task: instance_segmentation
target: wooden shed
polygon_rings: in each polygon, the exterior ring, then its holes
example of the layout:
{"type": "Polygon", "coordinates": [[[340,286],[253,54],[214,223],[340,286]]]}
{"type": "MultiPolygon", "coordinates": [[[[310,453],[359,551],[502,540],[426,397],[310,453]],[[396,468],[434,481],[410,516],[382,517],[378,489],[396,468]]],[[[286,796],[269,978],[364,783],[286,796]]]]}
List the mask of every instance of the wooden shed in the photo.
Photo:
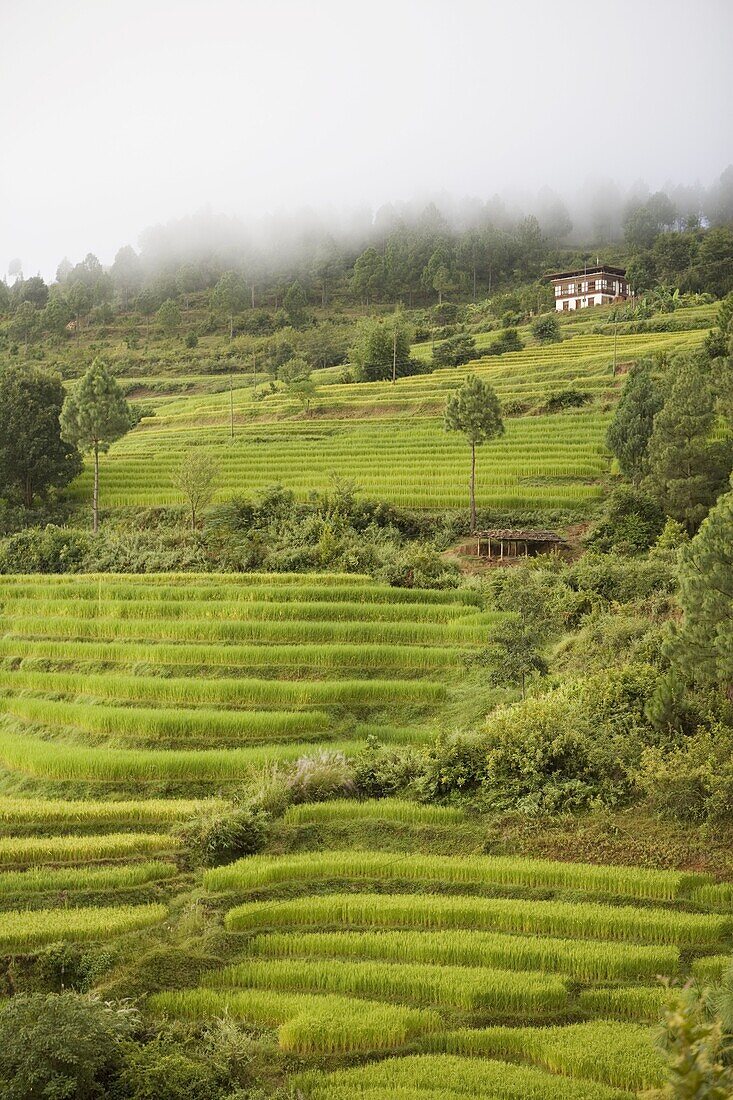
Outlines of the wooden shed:
{"type": "Polygon", "coordinates": [[[476,556],[498,559],[528,557],[550,552],[556,552],[566,545],[565,541],[554,532],[547,530],[527,530],[495,529],[476,532],[476,556]]]}

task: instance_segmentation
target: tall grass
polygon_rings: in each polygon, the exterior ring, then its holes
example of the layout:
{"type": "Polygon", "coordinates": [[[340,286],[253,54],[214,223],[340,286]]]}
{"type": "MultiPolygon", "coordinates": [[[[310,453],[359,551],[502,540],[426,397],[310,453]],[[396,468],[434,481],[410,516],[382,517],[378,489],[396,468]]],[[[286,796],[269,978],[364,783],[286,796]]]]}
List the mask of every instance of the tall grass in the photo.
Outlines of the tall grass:
{"type": "Polygon", "coordinates": [[[349,707],[374,707],[392,704],[434,705],[445,700],[448,693],[445,684],[423,680],[384,680],[375,678],[362,680],[279,680],[244,678],[239,679],[190,677],[172,677],[66,672],[34,672],[24,669],[13,671],[0,670],[0,693],[30,691],[52,695],[82,696],[121,702],[148,702],[175,707],[213,705],[224,707],[278,706],[285,707],[322,706],[349,707]]]}
{"type": "Polygon", "coordinates": [[[398,644],[338,644],[220,645],[176,643],[140,644],[132,642],[26,639],[3,637],[0,641],[0,657],[47,660],[77,666],[84,661],[99,665],[154,666],[204,668],[288,669],[307,676],[317,671],[321,679],[324,671],[359,670],[396,670],[403,673],[433,672],[459,666],[463,658],[460,648],[398,644]]]}
{"type": "Polygon", "coordinates": [[[113,866],[53,869],[35,867],[26,871],[0,873],[0,896],[28,895],[58,891],[69,892],[77,891],[94,892],[124,890],[173,877],[178,871],[173,863],[145,862],[119,866],[113,866]]]}
{"type": "Polygon", "coordinates": [[[723,916],[694,914],[661,909],[538,900],[529,901],[501,898],[452,897],[430,895],[329,894],[276,901],[246,903],[229,911],[225,919],[226,927],[233,932],[300,927],[322,928],[447,929],[488,930],[500,932],[688,946],[704,946],[720,942],[731,932],[732,922],[723,916]]]}
{"type": "Polygon", "coordinates": [[[330,723],[328,713],[316,711],[266,711],[236,712],[204,709],[192,711],[135,707],[113,707],[24,698],[0,698],[0,711],[19,719],[49,728],[72,728],[124,739],[157,739],[173,741],[196,738],[214,741],[223,739],[264,740],[301,738],[326,732],[330,723]]]}
{"type": "Polygon", "coordinates": [[[71,801],[13,797],[0,797],[0,823],[46,826],[55,825],[71,826],[78,825],[155,825],[177,822],[200,813],[209,812],[214,814],[220,811],[226,803],[219,800],[169,800],[161,799],[113,801],[77,800],[71,801]]]}
{"type": "Polygon", "coordinates": [[[418,1005],[481,1011],[498,1017],[517,1016],[539,1017],[557,1014],[567,1009],[568,999],[566,986],[560,977],[533,972],[516,973],[503,970],[422,964],[394,965],[388,962],[323,959],[255,959],[245,960],[208,975],[202,983],[214,988],[264,988],[297,992],[335,993],[361,997],[412,1002],[418,1005]]]}
{"type": "Polygon", "coordinates": [[[412,824],[450,825],[467,821],[465,813],[456,808],[420,804],[413,801],[386,798],[360,801],[346,799],[315,803],[305,803],[289,807],[283,819],[286,824],[325,824],[347,822],[354,820],[384,820],[412,824]]]}
{"type": "Polygon", "coordinates": [[[633,1092],[659,1087],[665,1082],[666,1059],[654,1045],[652,1031],[639,1025],[612,1021],[600,1021],[564,1026],[508,1028],[498,1027],[435,1034],[424,1041],[430,1051],[477,1057],[529,1061],[555,1073],[592,1080],[633,1092]]]}
{"type": "Polygon", "coordinates": [[[111,939],[161,922],[167,915],[167,907],[158,903],[140,906],[120,905],[108,907],[8,911],[0,913],[0,951],[32,950],[49,942],[84,940],[90,941],[111,939]]]}
{"type": "Polygon", "coordinates": [[[626,987],[590,989],[581,991],[579,998],[580,1009],[590,1014],[627,1020],[655,1023],[660,1020],[669,997],[669,991],[660,985],[652,987],[626,987]]]}
{"type": "Polygon", "coordinates": [[[679,950],[672,946],[651,946],[481,932],[464,931],[457,935],[455,931],[362,931],[354,932],[275,933],[255,937],[248,945],[248,953],[270,957],[295,958],[301,957],[381,959],[394,963],[421,963],[476,967],[495,967],[522,971],[533,970],[558,972],[580,982],[651,979],[660,974],[673,975],[679,972],[680,959],[679,950]]]}
{"type": "Polygon", "coordinates": [[[449,1098],[470,1097],[485,1100],[631,1100],[628,1094],[612,1087],[588,1080],[576,1081],[532,1067],[514,1065],[489,1059],[467,1058],[446,1054],[425,1054],[388,1059],[374,1063],[311,1077],[307,1094],[310,1100],[353,1100],[391,1096],[408,1098],[439,1097],[449,1098]]]}
{"type": "Polygon", "coordinates": [[[369,1001],[361,1001],[330,995],[291,994],[258,989],[233,992],[220,992],[210,989],[193,989],[188,991],[159,993],[149,998],[148,1006],[152,1012],[178,1019],[203,1019],[226,1016],[256,1027],[278,1027],[279,1046],[284,1050],[302,1054],[345,1054],[398,1049],[410,1041],[440,1027],[440,1018],[434,1012],[369,1001]]]}
{"type": "MultiPolygon", "coordinates": [[[[478,645],[486,643],[491,623],[478,624],[415,622],[348,622],[325,620],[225,621],[217,619],[161,619],[79,618],[73,615],[71,603],[68,615],[8,618],[6,622],[6,634],[21,639],[67,639],[71,641],[125,640],[166,642],[217,643],[236,646],[251,643],[279,645],[306,644],[314,645],[338,643],[384,645],[478,645]]],[[[503,616],[496,614],[491,617],[492,622],[503,616]]]]}
{"type": "Polygon", "coordinates": [[[180,842],[172,835],[151,833],[118,833],[99,835],[69,835],[45,837],[0,837],[0,866],[47,863],[64,863],[126,858],[135,855],[177,850],[180,842]]]}
{"type": "Polygon", "coordinates": [[[467,858],[413,853],[345,850],[308,852],[279,857],[257,856],[210,871],[205,877],[205,885],[212,890],[245,889],[291,880],[303,882],[378,880],[382,881],[435,882],[474,886],[495,885],[566,889],[589,893],[668,901],[687,895],[692,888],[705,881],[708,876],[672,871],[656,871],[633,867],[570,863],[508,856],[472,856],[467,858]]]}
{"type": "MultiPolygon", "coordinates": [[[[163,780],[173,782],[207,782],[240,781],[248,776],[253,768],[277,760],[294,760],[312,751],[312,744],[297,743],[279,746],[263,746],[246,749],[169,750],[94,748],[49,742],[0,728],[0,763],[8,769],[39,778],[67,781],[91,781],[128,784],[132,782],[145,783],[163,780]]],[[[362,744],[357,741],[331,743],[328,747],[334,751],[355,752],[362,744]]]]}

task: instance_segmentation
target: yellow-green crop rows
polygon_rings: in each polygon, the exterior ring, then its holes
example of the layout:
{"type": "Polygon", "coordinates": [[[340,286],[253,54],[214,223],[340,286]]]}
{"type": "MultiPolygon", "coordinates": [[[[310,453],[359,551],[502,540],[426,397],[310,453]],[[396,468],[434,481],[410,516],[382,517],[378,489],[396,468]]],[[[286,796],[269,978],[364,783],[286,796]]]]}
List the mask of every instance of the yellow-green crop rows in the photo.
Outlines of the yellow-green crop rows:
{"type": "MultiPolygon", "coordinates": [[[[471,1097],[624,1100],[662,1085],[664,1066],[652,1037],[668,995],[658,976],[680,981],[691,972],[718,982],[733,936],[733,915],[711,912],[693,900],[711,886],[707,875],[504,856],[452,856],[399,851],[323,849],[250,857],[203,873],[203,886],[222,910],[231,945],[230,963],[203,975],[197,988],[157,994],[149,1005],[156,1014],[199,1020],[226,1014],[251,1027],[275,1026],[282,1050],[322,1059],[318,1067],[302,1072],[296,1083],[308,1100],[471,1097]],[[377,1024],[381,1013],[396,1007],[424,1014],[407,1025],[385,1016],[382,1031],[377,1024]],[[331,1069],[322,1060],[333,1053],[342,1057],[331,1069]],[[343,1066],[349,1054],[357,1064],[343,1066]]],[[[285,822],[290,828],[341,823],[349,803],[292,808],[285,822]]],[[[439,811],[424,818],[401,802],[385,801],[382,822],[439,825],[439,811]]],[[[379,821],[380,803],[352,803],[353,820],[379,821]]],[[[442,829],[457,827],[462,820],[447,810],[442,829]]]]}
{"type": "Polygon", "coordinates": [[[733,915],[728,888],[704,874],[557,861],[476,851],[475,821],[465,811],[393,799],[292,805],[272,829],[283,847],[200,872],[188,848],[189,824],[225,812],[253,768],[323,750],[355,753],[373,733],[385,742],[408,743],[429,737],[453,692],[466,656],[490,637],[495,622],[470,589],[437,592],[388,588],[360,575],[0,577],[0,955],[31,954],[59,941],[119,941],[126,960],[173,935],[188,895],[215,929],[221,966],[210,962],[193,987],[154,991],[144,1004],[151,1015],[196,1020],[222,1016],[274,1035],[281,1050],[302,1060],[293,1084],[307,1100],[458,1100],[462,1097],[623,1100],[661,1084],[662,1064],[650,1038],[667,996],[658,975],[717,984],[733,945],[733,915]],[[377,840],[348,848],[351,826],[377,840]]]}
{"type": "MultiPolygon", "coordinates": [[[[187,448],[203,445],[212,450],[221,469],[220,498],[281,483],[304,499],[311,490],[327,488],[332,475],[351,479],[368,494],[408,507],[436,509],[465,507],[469,451],[461,438],[442,429],[442,410],[447,396],[470,370],[492,383],[509,412],[505,436],[481,448],[477,493],[479,506],[514,512],[555,509],[587,513],[602,493],[609,460],[603,443],[611,407],[620,392],[622,374],[613,375],[614,337],[569,330],[561,343],[477,360],[462,367],[401,379],[396,383],[343,383],[321,380],[307,416],[285,389],[234,389],[234,439],[231,435],[230,393],[192,394],[162,401],[155,416],[146,418],[102,458],[102,506],[182,504],[171,482],[171,473],[187,448]],[[514,415],[523,412],[538,413],[549,398],[568,389],[580,390],[590,398],[588,406],[555,415],[514,415]]],[[[693,349],[705,336],[699,328],[688,331],[617,336],[616,358],[621,369],[646,354],[693,349]]],[[[87,470],[72,488],[77,500],[90,496],[90,474],[87,470]]],[[[418,358],[429,358],[429,345],[414,349],[418,358]]]]}

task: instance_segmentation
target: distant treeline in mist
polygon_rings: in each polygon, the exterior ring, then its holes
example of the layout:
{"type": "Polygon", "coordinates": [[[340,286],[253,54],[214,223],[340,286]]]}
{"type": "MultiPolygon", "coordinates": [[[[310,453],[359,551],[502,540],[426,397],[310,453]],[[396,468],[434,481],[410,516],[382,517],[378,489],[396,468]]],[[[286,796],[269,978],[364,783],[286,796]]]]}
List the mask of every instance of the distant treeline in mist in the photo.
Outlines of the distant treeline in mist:
{"type": "MultiPolygon", "coordinates": [[[[292,317],[320,307],[426,306],[448,299],[467,301],[535,282],[551,270],[600,260],[627,265],[632,286],[638,292],[661,286],[722,297],[733,288],[733,169],[730,165],[710,188],[674,186],[651,195],[641,183],[624,194],[610,183],[587,189],[571,206],[546,189],[532,202],[492,200],[393,205],[331,219],[311,214],[274,216],[251,227],[238,219],[206,212],[142,232],[138,250],[125,243],[107,268],[91,253],[75,265],[64,257],[50,286],[38,274],[25,278],[21,259],[11,261],[8,281],[0,281],[0,314],[11,315],[16,340],[79,329],[89,320],[104,324],[117,312],[134,311],[149,319],[168,303],[178,309],[189,309],[189,300],[207,290],[210,308],[231,316],[283,309],[292,317]]],[[[241,328],[257,331],[254,316],[241,328]]]]}

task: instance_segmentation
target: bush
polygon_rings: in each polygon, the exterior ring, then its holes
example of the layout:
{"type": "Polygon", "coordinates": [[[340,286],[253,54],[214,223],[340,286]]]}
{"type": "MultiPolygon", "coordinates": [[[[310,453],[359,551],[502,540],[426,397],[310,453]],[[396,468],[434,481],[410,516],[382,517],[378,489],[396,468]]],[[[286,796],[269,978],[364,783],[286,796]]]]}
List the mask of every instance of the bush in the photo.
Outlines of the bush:
{"type": "Polygon", "coordinates": [[[531,329],[532,334],[540,344],[546,344],[561,341],[560,325],[555,312],[539,316],[532,324],[531,329]]]}
{"type": "Polygon", "coordinates": [[[652,809],[663,816],[689,823],[711,822],[717,824],[729,824],[733,822],[733,729],[718,725],[687,737],[682,744],[670,749],[651,747],[644,752],[637,777],[637,782],[647,798],[652,809]]]}
{"type": "Polygon", "coordinates": [[[483,356],[495,356],[510,352],[523,350],[524,346],[515,327],[507,327],[502,332],[500,336],[486,349],[482,353],[483,356]]]}
{"type": "Polygon", "coordinates": [[[216,866],[261,851],[267,843],[267,825],[265,816],[259,811],[244,807],[212,817],[206,815],[186,824],[183,829],[184,843],[197,854],[200,861],[208,866],[216,866]]]}
{"type": "Polygon", "coordinates": [[[50,524],[43,528],[37,527],[28,529],[0,541],[0,574],[31,573],[74,573],[83,570],[90,547],[90,536],[85,532],[50,524]]]}
{"type": "Polygon", "coordinates": [[[422,761],[411,747],[382,745],[376,738],[369,736],[365,748],[354,760],[354,778],[356,793],[363,798],[380,798],[394,796],[407,790],[421,774],[422,761]]]}
{"type": "Polygon", "coordinates": [[[343,753],[323,750],[313,755],[299,758],[288,778],[289,799],[291,803],[315,802],[350,796],[354,794],[354,775],[352,765],[343,753]]]}
{"type": "Polygon", "coordinates": [[[655,500],[644,492],[629,485],[622,485],[613,490],[605,502],[602,515],[591,534],[586,539],[586,545],[606,553],[636,554],[647,550],[661,535],[664,530],[665,519],[663,511],[655,500]]]}
{"type": "Polygon", "coordinates": [[[587,717],[582,693],[572,686],[568,689],[497,710],[486,722],[484,792],[490,804],[501,809],[515,808],[527,814],[585,809],[596,801],[614,805],[628,798],[630,782],[623,768],[619,766],[614,753],[605,751],[606,728],[597,722],[592,729],[587,717]]]}
{"type": "Polygon", "coordinates": [[[121,1066],[124,1049],[137,1024],[137,1017],[129,1009],[116,1009],[89,996],[68,992],[59,994],[19,994],[0,1006],[0,1092],[5,1100],[35,1100],[40,1097],[61,1100],[66,1097],[84,1100],[107,1097],[121,1066]]]}
{"type": "Polygon", "coordinates": [[[438,367],[453,367],[463,365],[476,357],[476,343],[474,338],[467,334],[459,334],[438,345],[433,354],[433,366],[438,367]]]}
{"type": "Polygon", "coordinates": [[[128,1100],[219,1100],[224,1095],[220,1073],[202,1061],[195,1061],[181,1051],[158,1042],[134,1048],[127,1056],[120,1078],[120,1096],[128,1100]]]}
{"type": "Polygon", "coordinates": [[[543,411],[549,414],[561,412],[571,408],[581,407],[591,402],[592,398],[588,392],[570,388],[550,395],[544,405],[543,411]]]}
{"type": "Polygon", "coordinates": [[[485,740],[476,735],[463,735],[440,738],[424,752],[422,769],[414,784],[419,796],[427,802],[439,802],[473,795],[479,790],[485,769],[485,740]]]}
{"type": "Polygon", "coordinates": [[[460,571],[454,563],[446,561],[438,552],[419,545],[412,545],[398,552],[382,567],[381,576],[389,585],[404,588],[424,588],[431,589],[454,588],[458,586],[460,579],[460,571]]]}

